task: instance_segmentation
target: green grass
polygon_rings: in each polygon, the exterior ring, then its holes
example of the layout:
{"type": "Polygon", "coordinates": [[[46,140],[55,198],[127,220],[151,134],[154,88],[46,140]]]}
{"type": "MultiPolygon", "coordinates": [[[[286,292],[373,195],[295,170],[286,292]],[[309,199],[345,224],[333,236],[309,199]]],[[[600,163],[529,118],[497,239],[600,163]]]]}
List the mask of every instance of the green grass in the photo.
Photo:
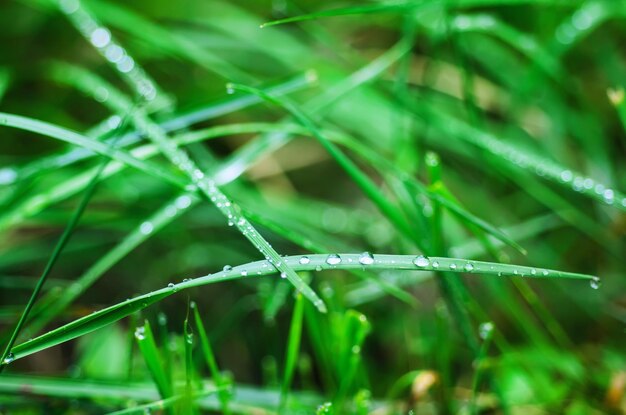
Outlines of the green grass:
{"type": "Polygon", "coordinates": [[[12,0],[0,15],[0,132],[0,266],[1,306],[0,412],[23,414],[47,413],[284,414],[620,413],[626,411],[622,376],[626,362],[622,350],[626,193],[626,127],[624,33],[625,3],[621,0],[491,0],[327,2],[115,2],[108,0],[12,0]]]}

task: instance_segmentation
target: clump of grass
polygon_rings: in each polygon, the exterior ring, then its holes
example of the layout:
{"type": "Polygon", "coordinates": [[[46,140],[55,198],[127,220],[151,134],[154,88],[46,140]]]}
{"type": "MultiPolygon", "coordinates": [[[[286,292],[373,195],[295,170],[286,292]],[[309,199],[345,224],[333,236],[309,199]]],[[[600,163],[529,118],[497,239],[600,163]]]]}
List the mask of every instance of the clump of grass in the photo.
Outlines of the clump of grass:
{"type": "Polygon", "coordinates": [[[5,302],[0,310],[6,325],[0,369],[0,409],[35,414],[54,398],[69,412],[158,413],[442,413],[528,410],[563,413],[623,410],[617,367],[626,363],[616,347],[615,322],[624,318],[619,275],[623,270],[624,167],[620,164],[626,122],[618,39],[624,33],[606,22],[625,17],[619,5],[602,1],[576,2],[465,0],[454,2],[387,1],[338,7],[323,2],[307,13],[295,1],[273,2],[273,7],[219,1],[171,6],[140,2],[133,8],[105,1],[23,0],[7,6],[8,13],[27,13],[33,17],[11,35],[34,44],[28,82],[20,74],[25,48],[7,46],[9,64],[0,66],[0,124],[9,144],[0,173],[0,243],[6,252],[0,260],[5,302]],[[56,94],[38,93],[33,106],[30,81],[56,94]],[[41,137],[36,147],[18,149],[16,143],[41,137]],[[27,296],[22,278],[39,275],[27,296]],[[93,336],[103,333],[111,340],[99,343],[93,336]],[[58,347],[70,352],[54,359],[58,347]],[[63,93],[63,105],[50,97],[63,93]],[[608,278],[601,291],[599,273],[608,278]]]}

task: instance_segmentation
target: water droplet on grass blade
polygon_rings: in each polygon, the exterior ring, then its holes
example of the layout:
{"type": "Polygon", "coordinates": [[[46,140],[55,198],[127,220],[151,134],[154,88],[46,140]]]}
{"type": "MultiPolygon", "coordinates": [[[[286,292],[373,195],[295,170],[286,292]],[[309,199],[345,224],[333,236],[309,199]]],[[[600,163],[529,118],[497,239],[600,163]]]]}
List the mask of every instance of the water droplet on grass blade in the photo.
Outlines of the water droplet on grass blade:
{"type": "Polygon", "coordinates": [[[154,227],[152,223],[150,222],[143,222],[140,226],[140,232],[145,235],[147,235],[151,233],[154,229],[154,227]]]}
{"type": "Polygon", "coordinates": [[[479,337],[484,340],[491,336],[491,334],[494,328],[494,324],[491,322],[485,322],[479,325],[479,337]]]}
{"type": "Polygon", "coordinates": [[[449,265],[449,267],[451,270],[455,270],[457,269],[457,265],[453,263],[449,265]]]}
{"type": "Polygon", "coordinates": [[[141,327],[137,327],[134,334],[136,339],[139,340],[144,340],[145,338],[145,329],[142,325],[141,327]]]}
{"type": "Polygon", "coordinates": [[[335,254],[331,254],[327,256],[326,262],[327,264],[332,265],[336,265],[340,263],[341,263],[341,259],[339,255],[335,254]]]}
{"type": "Polygon", "coordinates": [[[464,269],[466,272],[472,272],[474,269],[474,265],[468,262],[469,263],[465,264],[464,269]]]}
{"type": "Polygon", "coordinates": [[[227,272],[231,270],[232,270],[232,266],[228,265],[226,265],[223,267],[223,271],[227,272]]]}
{"type": "Polygon", "coordinates": [[[426,257],[422,255],[416,257],[413,261],[414,264],[419,267],[428,267],[430,264],[430,260],[426,257]]]}
{"type": "Polygon", "coordinates": [[[368,252],[363,252],[359,257],[359,263],[363,265],[370,265],[374,263],[374,257],[368,252]]]}
{"type": "Polygon", "coordinates": [[[174,288],[175,284],[174,283],[170,283],[166,286],[169,288],[174,288]]]}
{"type": "Polygon", "coordinates": [[[285,272],[281,272],[280,274],[280,278],[282,279],[286,279],[287,277],[287,273],[285,272]]]}
{"type": "Polygon", "coordinates": [[[599,277],[593,277],[590,281],[590,285],[592,289],[599,289],[601,285],[601,281],[599,277]]]}
{"type": "Polygon", "coordinates": [[[3,364],[8,364],[12,363],[15,359],[15,357],[13,353],[9,353],[5,358],[3,361],[3,364]]]}
{"type": "Polygon", "coordinates": [[[310,262],[310,258],[306,256],[302,256],[299,260],[299,264],[304,265],[309,264],[310,262]]]}

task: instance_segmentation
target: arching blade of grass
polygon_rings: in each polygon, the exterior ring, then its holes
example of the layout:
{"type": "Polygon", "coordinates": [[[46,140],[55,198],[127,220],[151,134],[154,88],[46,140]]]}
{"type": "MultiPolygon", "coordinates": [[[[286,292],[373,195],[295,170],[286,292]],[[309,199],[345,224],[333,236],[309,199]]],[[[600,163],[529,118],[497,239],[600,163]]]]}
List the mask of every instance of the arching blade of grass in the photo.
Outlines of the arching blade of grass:
{"type": "MultiPolygon", "coordinates": [[[[420,7],[426,7],[445,3],[445,1],[437,0],[428,2],[421,0],[393,0],[391,1],[384,1],[373,4],[368,4],[339,8],[276,20],[264,23],[261,27],[267,27],[282,24],[323,18],[328,17],[357,15],[383,13],[402,13],[408,10],[420,7]]],[[[505,0],[501,1],[493,0],[459,0],[455,2],[455,6],[460,7],[479,7],[509,5],[530,4],[545,4],[570,6],[572,2],[567,2],[567,0],[558,0],[554,1],[546,0],[505,0]]]]}
{"type": "Polygon", "coordinates": [[[231,397],[229,380],[224,377],[219,370],[208,335],[207,334],[198,308],[196,303],[192,301],[191,306],[193,312],[195,325],[200,339],[200,343],[206,363],[212,378],[218,389],[218,394],[221,405],[222,412],[227,415],[230,413],[229,404],[231,397]]]}
{"type": "Polygon", "coordinates": [[[146,319],[143,326],[138,326],[135,332],[135,337],[146,364],[154,382],[158,388],[161,398],[166,399],[173,396],[173,389],[172,380],[168,375],[164,369],[161,356],[149,323],[146,319]]]}
{"type": "Polygon", "coordinates": [[[295,301],[287,343],[283,379],[281,387],[281,394],[279,408],[279,413],[289,413],[285,410],[288,406],[288,396],[295,371],[300,348],[304,305],[302,295],[296,294],[295,301]]]}
{"type": "MultiPolygon", "coordinates": [[[[375,254],[373,263],[365,265],[361,263],[362,254],[336,254],[339,258],[332,256],[329,261],[329,255],[312,254],[307,256],[288,256],[281,259],[296,271],[309,271],[329,269],[381,269],[439,271],[473,274],[482,274],[503,277],[517,276],[530,278],[575,279],[587,280],[593,285],[598,285],[599,278],[591,275],[522,266],[489,262],[440,257],[426,257],[422,256],[375,254]]],[[[206,285],[218,282],[264,275],[275,274],[277,270],[267,261],[257,261],[177,284],[116,304],[79,319],[12,348],[13,360],[21,358],[80,336],[112,323],[184,289],[206,285]]]]}
{"type": "Polygon", "coordinates": [[[44,313],[40,313],[29,325],[30,332],[36,333],[53,319],[90,287],[105,273],[132,251],[147,240],[161,229],[177,219],[190,208],[196,205],[199,200],[194,194],[185,192],[166,203],[162,208],[142,222],[126,236],[123,240],[102,256],[78,278],[67,286],[58,298],[53,295],[49,295],[51,301],[47,306],[44,313]]]}
{"type": "MultiPolygon", "coordinates": [[[[31,311],[34,306],[49,275],[71,237],[96,189],[97,185],[100,181],[101,175],[110,160],[104,159],[91,178],[89,183],[76,209],[72,215],[56,245],[36,285],[33,290],[29,299],[16,325],[0,358],[0,363],[10,358],[11,350],[28,318],[31,311]]],[[[0,366],[0,373],[4,368],[6,366],[0,366]]],[[[114,142],[107,148],[112,149],[114,142]]],[[[123,127],[124,123],[120,123],[120,127],[123,127]]]]}
{"type": "Polygon", "coordinates": [[[3,125],[28,131],[80,146],[121,162],[153,176],[174,184],[182,188],[188,183],[184,180],[168,173],[161,168],[144,161],[139,160],[122,150],[112,148],[105,143],[100,142],[64,128],[45,122],[26,117],[4,113],[0,113],[0,125],[3,125]]]}

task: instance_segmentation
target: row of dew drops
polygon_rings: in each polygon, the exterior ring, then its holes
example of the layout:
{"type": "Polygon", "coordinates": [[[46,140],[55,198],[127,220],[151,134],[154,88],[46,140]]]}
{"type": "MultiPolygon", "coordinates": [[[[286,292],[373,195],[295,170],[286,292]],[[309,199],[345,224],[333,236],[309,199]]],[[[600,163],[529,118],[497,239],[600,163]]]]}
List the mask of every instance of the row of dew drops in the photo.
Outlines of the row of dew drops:
{"type": "MultiPolygon", "coordinates": [[[[153,101],[157,96],[156,84],[138,64],[134,60],[123,47],[114,41],[111,33],[107,28],[103,27],[93,18],[89,12],[82,7],[79,0],[59,0],[59,9],[68,16],[68,17],[81,33],[96,49],[107,61],[115,66],[116,70],[122,74],[136,90],[137,93],[147,101],[153,101]]],[[[101,94],[98,100],[103,101],[107,99],[108,91],[102,89],[101,94]]]]}
{"type": "MultiPolygon", "coordinates": [[[[418,255],[411,261],[417,268],[426,270],[443,271],[438,260],[433,260],[423,255],[418,255]]],[[[449,270],[453,272],[465,272],[470,273],[475,271],[476,267],[472,261],[462,260],[453,260],[447,259],[449,270]]],[[[368,252],[362,252],[358,258],[358,262],[363,266],[373,265],[376,262],[374,256],[368,252]]],[[[329,254],[324,261],[329,267],[335,267],[339,265],[343,262],[343,258],[338,254],[329,254]]],[[[547,277],[551,275],[551,271],[531,268],[529,272],[530,276],[540,276],[547,277]]],[[[523,277],[527,275],[524,270],[515,269],[511,272],[497,272],[498,276],[509,275],[523,277]]],[[[599,277],[595,276],[590,281],[590,286],[594,289],[598,289],[601,285],[601,281],[599,277]]],[[[299,265],[307,265],[311,263],[311,259],[307,256],[301,256],[298,260],[299,265]]],[[[225,265],[222,271],[228,273],[233,270],[233,266],[225,265]]],[[[248,276],[249,272],[246,268],[238,272],[243,277],[248,276]]],[[[268,260],[261,265],[262,268],[269,268],[268,260]]],[[[314,270],[320,271],[324,268],[319,263],[314,270]]],[[[282,272],[278,275],[283,279],[287,277],[286,272],[282,272]]],[[[259,268],[256,273],[258,276],[265,273],[259,268]]],[[[170,283],[167,287],[176,289],[176,284],[170,283]]],[[[187,278],[181,282],[185,283],[192,280],[187,278]]],[[[347,263],[353,262],[352,258],[348,258],[347,263]]],[[[489,273],[493,273],[493,265],[489,273]]]]}

